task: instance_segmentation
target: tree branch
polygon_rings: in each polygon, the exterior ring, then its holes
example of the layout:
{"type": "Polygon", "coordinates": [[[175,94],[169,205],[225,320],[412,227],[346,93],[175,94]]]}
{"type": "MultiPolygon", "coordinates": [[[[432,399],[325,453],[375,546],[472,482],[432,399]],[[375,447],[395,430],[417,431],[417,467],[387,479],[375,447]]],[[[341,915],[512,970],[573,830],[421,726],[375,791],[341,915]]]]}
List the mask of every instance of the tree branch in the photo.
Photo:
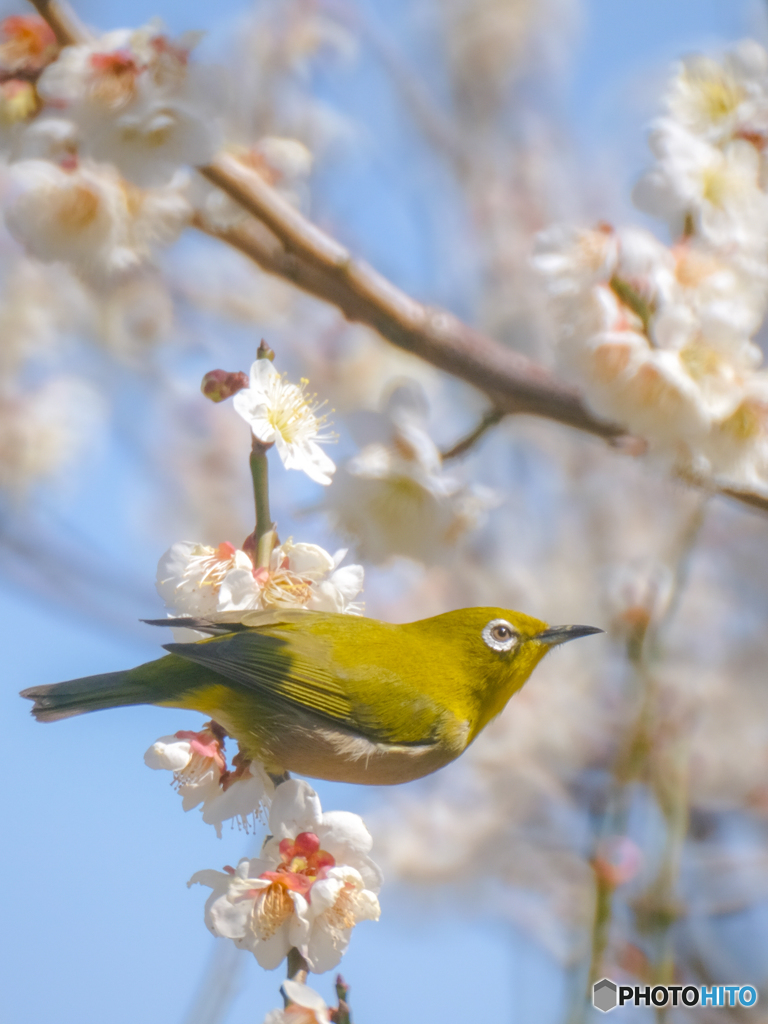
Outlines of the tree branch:
{"type": "Polygon", "coordinates": [[[30,0],[30,2],[54,32],[59,46],[63,47],[81,42],[86,38],[87,34],[66,4],[56,2],[56,0],[30,0]]]}
{"type": "Polygon", "coordinates": [[[212,183],[222,189],[270,230],[278,246],[243,225],[221,232],[210,231],[251,256],[260,266],[337,305],[349,320],[366,323],[392,343],[484,391],[497,409],[507,413],[528,413],[555,420],[607,439],[625,435],[623,428],[596,418],[583,404],[577,392],[519,353],[501,346],[448,313],[418,303],[307,220],[257,174],[226,153],[221,155],[211,164],[198,170],[212,183]]]}

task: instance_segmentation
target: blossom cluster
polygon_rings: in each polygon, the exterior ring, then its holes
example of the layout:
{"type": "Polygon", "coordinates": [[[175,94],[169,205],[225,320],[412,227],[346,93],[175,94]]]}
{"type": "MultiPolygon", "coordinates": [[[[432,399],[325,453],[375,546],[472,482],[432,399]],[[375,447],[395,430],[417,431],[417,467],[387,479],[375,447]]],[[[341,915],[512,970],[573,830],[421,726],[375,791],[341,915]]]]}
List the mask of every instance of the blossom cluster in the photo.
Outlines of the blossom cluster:
{"type": "Polygon", "coordinates": [[[223,872],[208,870],[197,872],[189,882],[207,885],[213,890],[205,908],[205,922],[213,934],[233,939],[239,947],[252,951],[260,965],[271,970],[281,963],[292,947],[297,948],[313,971],[319,974],[336,966],[347,947],[353,926],[362,919],[378,919],[380,911],[377,895],[382,882],[379,869],[369,856],[373,841],[361,818],[349,812],[323,812],[317,794],[304,780],[288,780],[275,787],[259,764],[242,760],[231,770],[226,769],[223,732],[212,722],[199,732],[181,731],[157,740],[144,755],[148,767],[171,770],[186,811],[201,804],[203,820],[215,826],[220,837],[222,821],[236,818],[247,830],[250,818],[259,817],[269,808],[269,835],[258,858],[243,858],[236,868],[227,867],[223,872]]]}
{"type": "MultiPolygon", "coordinates": [[[[191,220],[195,203],[214,227],[228,226],[244,216],[231,200],[192,181],[188,169],[209,163],[222,141],[219,90],[214,75],[190,59],[200,34],[190,32],[175,40],[168,37],[157,20],[136,29],[124,28],[60,49],[50,28],[42,18],[13,16],[0,23],[0,146],[11,163],[9,188],[5,201],[7,227],[30,255],[45,262],[66,261],[85,279],[99,284],[131,270],[149,258],[154,247],[171,243],[191,220]]],[[[233,148],[232,155],[296,201],[295,190],[308,175],[313,157],[298,140],[267,135],[249,147],[233,148]]]]}
{"type": "Polygon", "coordinates": [[[250,950],[263,968],[273,969],[283,961],[292,947],[298,949],[313,972],[320,973],[336,967],[347,947],[353,926],[361,920],[378,920],[380,909],[377,894],[381,885],[380,871],[369,855],[372,845],[371,837],[360,817],[349,812],[323,812],[317,795],[305,781],[290,780],[277,786],[269,817],[269,835],[258,858],[243,858],[235,869],[197,871],[188,884],[200,883],[213,889],[205,907],[206,923],[213,934],[232,939],[238,947],[250,950]]]}
{"type": "Polygon", "coordinates": [[[162,556],[158,564],[157,589],[172,614],[215,620],[223,614],[242,611],[296,608],[353,614],[360,614],[363,606],[355,600],[362,590],[364,571],[361,565],[339,566],[346,553],[343,549],[332,556],[317,545],[289,540],[272,550],[269,566],[256,567],[250,554],[226,541],[215,547],[187,541],[177,542],[162,556]]]}
{"type": "Polygon", "coordinates": [[[596,412],[619,423],[647,440],[652,450],[668,459],[677,471],[724,485],[768,493],[768,372],[759,368],[763,356],[753,339],[765,316],[768,279],[768,197],[764,148],[768,130],[768,55],[756,43],[744,43],[720,62],[696,55],[681,62],[666,94],[667,114],[654,124],[650,144],[657,161],[639,181],[634,196],[637,206],[666,220],[675,242],[669,247],[644,230],[600,225],[590,230],[557,225],[540,234],[533,260],[546,280],[556,316],[563,359],[582,382],[587,399],[596,412]]]}
{"type": "Polygon", "coordinates": [[[120,29],[88,42],[59,49],[48,26],[37,17],[6,18],[0,29],[6,40],[0,44],[0,67],[7,75],[24,74],[24,80],[8,79],[0,102],[1,142],[11,162],[5,217],[9,230],[31,255],[45,262],[67,261],[84,277],[101,281],[131,269],[147,259],[154,245],[171,243],[192,216],[182,168],[210,159],[217,143],[216,122],[207,108],[206,87],[198,68],[188,61],[194,38],[171,41],[155,23],[136,30],[120,29]]]}

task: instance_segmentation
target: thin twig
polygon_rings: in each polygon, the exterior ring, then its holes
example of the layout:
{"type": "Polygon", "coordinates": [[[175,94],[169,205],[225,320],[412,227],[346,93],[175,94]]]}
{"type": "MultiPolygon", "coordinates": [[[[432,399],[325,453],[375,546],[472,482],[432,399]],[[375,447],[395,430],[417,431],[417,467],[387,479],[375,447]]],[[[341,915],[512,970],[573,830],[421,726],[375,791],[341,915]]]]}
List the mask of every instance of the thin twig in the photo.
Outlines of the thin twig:
{"type": "Polygon", "coordinates": [[[496,409],[492,409],[485,413],[476,427],[465,437],[452,446],[449,450],[442,453],[443,461],[459,457],[471,449],[482,437],[487,431],[498,424],[504,416],[503,411],[496,409]]]}

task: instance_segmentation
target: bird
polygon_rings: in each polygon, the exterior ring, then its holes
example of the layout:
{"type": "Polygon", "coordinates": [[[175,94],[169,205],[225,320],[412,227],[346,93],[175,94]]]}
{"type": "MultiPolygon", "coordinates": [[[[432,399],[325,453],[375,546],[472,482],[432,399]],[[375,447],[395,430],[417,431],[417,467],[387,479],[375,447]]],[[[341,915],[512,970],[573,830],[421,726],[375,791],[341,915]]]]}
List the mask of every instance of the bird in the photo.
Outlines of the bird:
{"type": "Polygon", "coordinates": [[[242,757],[261,762],[273,778],[284,778],[291,772],[316,779],[376,785],[393,785],[426,776],[456,759],[524,684],[545,654],[557,645],[603,630],[583,625],[552,626],[522,613],[493,607],[460,609],[405,624],[393,624],[360,616],[304,610],[229,613],[222,621],[183,617],[144,621],[156,625],[195,629],[206,634],[202,639],[164,644],[165,656],[131,669],[27,688],[20,695],[35,702],[31,712],[38,721],[48,722],[99,709],[142,704],[197,710],[207,715],[238,743],[242,757]]]}

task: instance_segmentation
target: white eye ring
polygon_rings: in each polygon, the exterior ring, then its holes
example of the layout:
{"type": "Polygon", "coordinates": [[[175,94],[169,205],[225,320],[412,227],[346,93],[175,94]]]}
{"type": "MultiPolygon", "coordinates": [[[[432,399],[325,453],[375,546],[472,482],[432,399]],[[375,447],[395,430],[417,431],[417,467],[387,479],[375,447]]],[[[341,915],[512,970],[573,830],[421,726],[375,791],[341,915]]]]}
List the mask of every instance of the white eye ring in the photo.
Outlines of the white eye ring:
{"type": "Polygon", "coordinates": [[[513,649],[519,641],[519,635],[516,629],[508,622],[502,619],[496,619],[491,621],[483,628],[482,635],[483,640],[488,647],[496,651],[507,652],[513,649]]]}

